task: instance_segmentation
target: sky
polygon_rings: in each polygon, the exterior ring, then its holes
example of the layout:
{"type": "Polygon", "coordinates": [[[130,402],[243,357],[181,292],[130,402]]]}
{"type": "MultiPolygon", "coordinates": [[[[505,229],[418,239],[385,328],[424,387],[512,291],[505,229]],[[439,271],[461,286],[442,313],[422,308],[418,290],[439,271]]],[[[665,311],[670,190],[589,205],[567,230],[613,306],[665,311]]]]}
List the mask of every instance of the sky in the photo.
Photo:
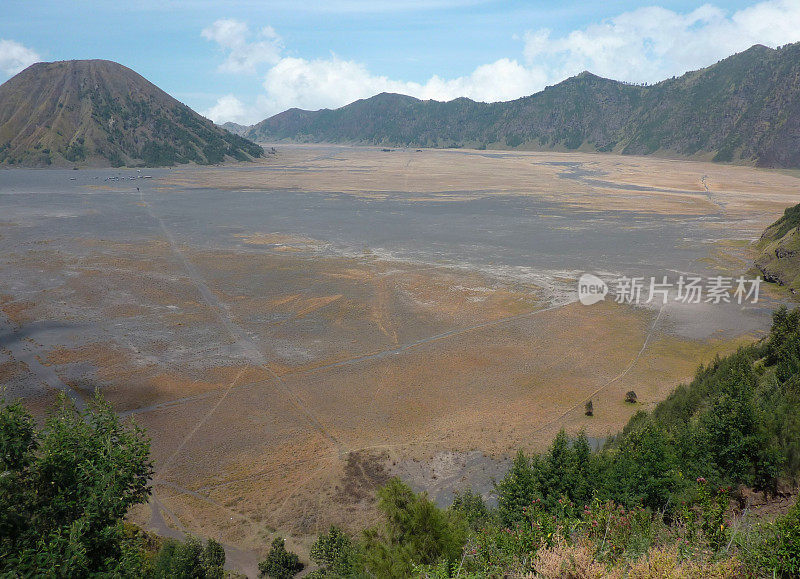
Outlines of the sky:
{"type": "Polygon", "coordinates": [[[463,96],[488,103],[527,96],[585,70],[608,78],[637,83],[651,83],[709,65],[758,43],[773,47],[800,41],[800,0],[724,1],[661,0],[656,2],[543,0],[233,0],[146,0],[125,2],[73,0],[2,0],[0,19],[0,83],[37,61],[102,58],[126,65],[189,106],[217,122],[251,124],[294,106],[306,109],[335,108],[381,92],[397,92],[425,99],[448,100],[463,96]]]}

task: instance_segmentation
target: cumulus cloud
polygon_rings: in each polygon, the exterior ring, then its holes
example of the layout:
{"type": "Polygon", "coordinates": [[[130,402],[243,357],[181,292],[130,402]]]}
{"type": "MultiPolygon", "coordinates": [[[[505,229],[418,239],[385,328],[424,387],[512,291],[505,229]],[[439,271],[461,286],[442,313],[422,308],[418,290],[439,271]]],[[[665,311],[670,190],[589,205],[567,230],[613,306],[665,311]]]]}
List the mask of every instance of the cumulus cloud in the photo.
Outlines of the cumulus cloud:
{"type": "Polygon", "coordinates": [[[209,109],[201,112],[204,116],[217,123],[232,122],[243,124],[248,124],[251,120],[251,113],[244,104],[244,103],[232,94],[228,94],[221,97],[217,100],[216,104],[209,109]]]}
{"type": "Polygon", "coordinates": [[[489,102],[512,99],[524,94],[529,94],[541,88],[545,79],[538,70],[527,69],[515,60],[502,59],[490,64],[480,66],[467,76],[447,80],[434,75],[425,84],[393,80],[385,76],[373,75],[363,64],[332,55],[329,59],[306,60],[301,58],[283,57],[266,72],[263,84],[264,93],[249,107],[231,93],[219,98],[214,106],[202,113],[216,122],[231,121],[246,124],[260,120],[269,115],[294,107],[309,109],[334,108],[382,92],[392,92],[410,95],[423,99],[449,100],[462,96],[489,102]]]}
{"type": "Polygon", "coordinates": [[[269,26],[263,28],[253,35],[246,23],[233,19],[219,19],[201,32],[203,37],[218,44],[221,49],[227,53],[226,60],[220,65],[219,69],[224,72],[237,73],[255,73],[259,65],[266,64],[274,64],[279,61],[282,48],[281,40],[273,28],[269,26]]]}
{"type": "Polygon", "coordinates": [[[266,73],[263,85],[265,93],[259,100],[259,109],[278,112],[292,107],[307,108],[332,108],[382,92],[402,93],[424,99],[449,100],[462,96],[484,101],[508,100],[534,91],[541,87],[543,79],[537,71],[527,69],[514,60],[504,59],[478,67],[470,75],[451,79],[444,79],[434,75],[425,84],[394,80],[385,76],[373,75],[363,64],[350,60],[343,60],[334,55],[329,59],[308,60],[288,57],[282,59],[266,73]]]}
{"type": "Polygon", "coordinates": [[[207,115],[216,120],[235,120],[252,123],[291,107],[311,109],[335,108],[380,92],[396,92],[424,99],[448,100],[463,96],[486,102],[508,100],[531,94],[584,70],[606,77],[632,82],[652,82],[705,66],[757,43],[775,46],[800,40],[800,2],[796,0],[766,0],[732,13],[711,4],[683,13],[655,6],[640,8],[562,35],[555,35],[547,29],[531,30],[524,35],[521,59],[505,58],[476,67],[469,75],[448,79],[435,75],[422,83],[399,80],[372,73],[364,64],[332,55],[328,58],[311,60],[284,55],[279,36],[270,28],[263,29],[254,37],[245,23],[233,20],[220,20],[202,32],[204,37],[217,43],[227,56],[221,69],[231,72],[263,72],[263,93],[251,104],[246,105],[231,95],[221,98],[207,115]]]}
{"type": "Polygon", "coordinates": [[[0,39],[0,71],[8,76],[14,75],[31,65],[41,60],[40,56],[34,51],[17,42],[12,40],[0,39]]]}
{"type": "Polygon", "coordinates": [[[768,0],[729,15],[720,8],[707,4],[685,14],[654,6],[637,9],[562,36],[554,36],[546,29],[528,32],[525,37],[524,59],[529,66],[540,67],[550,79],[557,80],[587,70],[599,75],[631,82],[652,82],[706,66],[735,52],[742,51],[757,43],[774,46],[800,40],[800,3],[795,0],[768,0]]]}

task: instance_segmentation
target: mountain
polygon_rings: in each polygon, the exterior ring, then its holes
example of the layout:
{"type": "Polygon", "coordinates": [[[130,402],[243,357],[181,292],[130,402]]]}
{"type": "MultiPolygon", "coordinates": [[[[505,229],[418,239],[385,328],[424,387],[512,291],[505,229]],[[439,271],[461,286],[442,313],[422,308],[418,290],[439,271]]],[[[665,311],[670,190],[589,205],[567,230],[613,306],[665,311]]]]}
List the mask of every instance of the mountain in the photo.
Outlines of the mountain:
{"type": "Polygon", "coordinates": [[[345,142],[398,146],[519,148],[541,150],[577,150],[690,157],[747,163],[772,167],[800,167],[800,43],[773,49],[758,45],[703,69],[649,86],[632,85],[602,78],[585,72],[535,94],[509,102],[481,103],[462,98],[447,102],[426,101],[387,92],[334,110],[307,111],[293,108],[254,125],[244,136],[256,141],[345,142]]]}
{"type": "Polygon", "coordinates": [[[251,128],[248,126],[232,122],[226,122],[220,126],[224,129],[234,134],[242,136],[251,128]]]}
{"type": "Polygon", "coordinates": [[[793,293],[797,293],[800,287],[800,204],[786,209],[782,217],[765,230],[757,245],[761,253],[756,259],[754,265],[765,280],[785,286],[793,293]]]}
{"type": "Polygon", "coordinates": [[[78,60],[34,64],[0,86],[0,165],[45,166],[87,165],[96,166],[163,166],[183,163],[214,164],[233,159],[243,161],[263,156],[263,149],[251,142],[216,126],[133,71],[117,63],[103,60],[78,60]]]}

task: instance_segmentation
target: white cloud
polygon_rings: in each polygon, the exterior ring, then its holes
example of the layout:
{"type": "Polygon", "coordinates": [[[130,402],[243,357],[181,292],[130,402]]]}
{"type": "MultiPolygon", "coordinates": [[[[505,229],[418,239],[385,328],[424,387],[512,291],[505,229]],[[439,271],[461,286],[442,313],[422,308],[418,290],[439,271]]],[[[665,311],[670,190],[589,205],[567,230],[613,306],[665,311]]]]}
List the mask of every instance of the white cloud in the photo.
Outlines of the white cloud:
{"type": "Polygon", "coordinates": [[[511,99],[534,92],[543,86],[545,79],[538,70],[526,68],[515,60],[505,59],[477,67],[470,75],[451,79],[443,79],[435,75],[423,84],[414,82],[399,81],[371,74],[364,65],[354,61],[344,60],[334,55],[329,59],[308,60],[288,57],[282,59],[266,73],[263,85],[266,93],[259,98],[257,109],[272,114],[294,107],[312,109],[333,108],[383,92],[401,93],[423,99],[450,100],[462,96],[467,96],[475,100],[491,102],[511,99]]]}
{"type": "Polygon", "coordinates": [[[221,97],[217,100],[216,104],[209,109],[201,112],[204,116],[220,124],[228,121],[243,124],[249,124],[250,119],[249,112],[243,102],[233,95],[229,94],[221,97]]]}
{"type": "Polygon", "coordinates": [[[0,39],[0,71],[6,75],[11,76],[16,74],[31,65],[41,60],[40,56],[34,51],[17,42],[12,40],[0,39]]]}
{"type": "Polygon", "coordinates": [[[220,19],[202,31],[202,37],[217,43],[227,54],[226,60],[218,67],[221,71],[233,73],[255,73],[258,66],[262,64],[274,64],[279,61],[282,48],[281,40],[273,28],[268,26],[261,29],[256,35],[256,41],[251,41],[252,34],[246,23],[232,19],[220,19]]]}
{"type": "Polygon", "coordinates": [[[221,69],[233,72],[253,72],[265,65],[263,92],[252,104],[246,105],[231,95],[222,98],[207,114],[216,120],[237,120],[241,122],[254,122],[292,107],[310,109],[335,108],[381,92],[396,92],[424,99],[447,100],[462,96],[489,102],[514,99],[531,94],[584,70],[606,77],[632,82],[652,82],[705,66],[757,43],[775,46],[800,40],[800,0],[766,0],[731,14],[709,3],[685,14],[656,6],[640,8],[562,35],[554,35],[546,28],[525,33],[522,60],[503,58],[477,67],[469,75],[448,79],[435,75],[423,83],[405,81],[371,73],[364,64],[333,55],[329,58],[311,60],[283,55],[280,37],[270,28],[263,29],[254,42],[246,24],[235,20],[219,20],[203,31],[203,36],[217,43],[228,55],[221,69]]]}
{"type": "Polygon", "coordinates": [[[800,40],[800,3],[796,0],[768,0],[729,15],[720,8],[707,4],[685,14],[658,7],[645,7],[555,38],[546,29],[526,33],[524,55],[529,66],[540,67],[553,82],[587,69],[601,76],[633,82],[652,82],[703,67],[758,43],[775,46],[800,40]]]}

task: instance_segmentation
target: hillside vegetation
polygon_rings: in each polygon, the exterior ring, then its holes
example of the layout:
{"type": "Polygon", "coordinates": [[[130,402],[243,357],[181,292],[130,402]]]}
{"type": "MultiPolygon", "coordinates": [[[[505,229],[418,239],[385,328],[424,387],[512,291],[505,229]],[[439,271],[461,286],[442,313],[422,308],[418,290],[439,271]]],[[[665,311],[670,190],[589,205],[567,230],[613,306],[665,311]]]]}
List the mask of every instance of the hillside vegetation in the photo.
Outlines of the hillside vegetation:
{"type": "Polygon", "coordinates": [[[571,439],[562,431],[543,455],[528,455],[520,450],[508,474],[496,485],[498,508],[490,510],[480,497],[465,489],[448,510],[440,510],[423,494],[418,496],[396,478],[378,492],[384,522],[353,539],[334,528],[319,538],[310,554],[321,569],[316,576],[339,577],[576,577],[796,577],[800,571],[800,506],[796,505],[772,522],[749,517],[748,500],[752,488],[772,496],[781,484],[795,484],[800,473],[800,310],[780,309],[775,314],[768,338],[699,368],[693,382],[679,387],[651,413],[639,412],[604,450],[593,454],[585,434],[571,439]]]}
{"type": "Polygon", "coordinates": [[[181,163],[214,164],[229,160],[247,161],[263,155],[263,149],[258,145],[218,127],[128,68],[113,62],[101,60],[79,60],[34,64],[0,86],[0,166],[167,166],[181,163]]]}
{"type": "Polygon", "coordinates": [[[642,155],[657,154],[749,163],[767,167],[800,167],[800,149],[796,140],[800,130],[800,42],[776,50],[758,45],[709,67],[649,86],[631,85],[583,73],[533,95],[508,102],[481,103],[462,98],[447,102],[423,101],[407,96],[383,93],[334,110],[306,111],[293,108],[256,124],[243,135],[256,141],[343,142],[392,146],[431,147],[516,148],[543,150],[580,150],[642,155]]]}
{"type": "Polygon", "coordinates": [[[784,215],[764,231],[757,245],[761,253],[755,261],[755,267],[767,281],[773,282],[786,287],[790,292],[795,293],[800,289],[800,234],[800,204],[785,210],[784,215]]]}

